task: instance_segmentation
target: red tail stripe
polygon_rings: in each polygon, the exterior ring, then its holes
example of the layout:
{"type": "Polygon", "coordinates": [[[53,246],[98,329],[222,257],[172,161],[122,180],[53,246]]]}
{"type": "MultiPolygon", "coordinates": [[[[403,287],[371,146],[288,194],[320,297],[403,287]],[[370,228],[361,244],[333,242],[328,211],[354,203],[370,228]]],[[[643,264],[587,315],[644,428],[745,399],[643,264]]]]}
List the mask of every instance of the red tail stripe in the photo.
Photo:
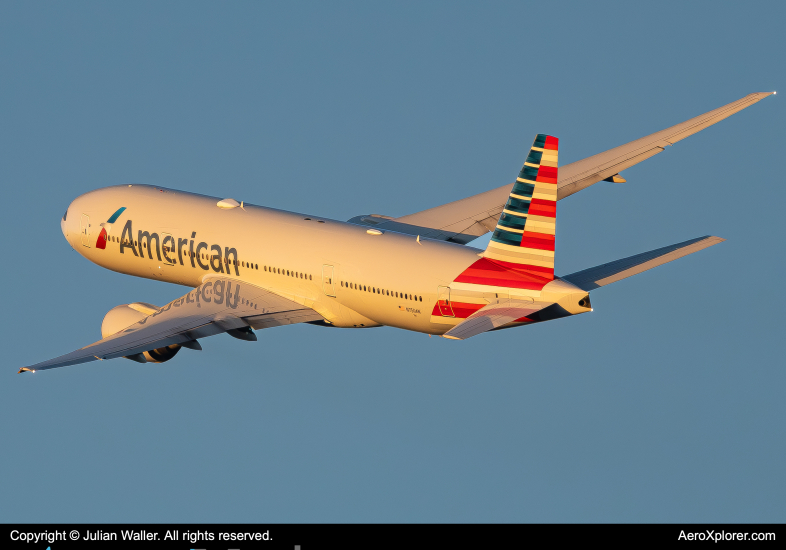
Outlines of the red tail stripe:
{"type": "Polygon", "coordinates": [[[540,290],[552,279],[543,279],[539,281],[534,277],[529,280],[521,279],[517,280],[503,279],[499,279],[491,277],[481,277],[463,276],[455,280],[461,282],[489,286],[494,286],[508,288],[514,288],[532,290],[540,290]]]}
{"type": "Polygon", "coordinates": [[[546,239],[534,237],[530,237],[524,236],[521,243],[521,247],[542,250],[551,251],[555,251],[555,246],[554,239],[546,239]]]}
{"type": "Polygon", "coordinates": [[[528,272],[541,272],[544,274],[550,273],[553,274],[553,268],[548,267],[525,265],[499,260],[493,260],[493,262],[507,269],[516,271],[525,270],[528,272]]]}
{"type": "Polygon", "coordinates": [[[484,258],[477,261],[469,267],[455,279],[456,282],[512,288],[539,290],[554,278],[553,269],[539,266],[534,266],[493,261],[484,258]]]}
{"type": "Polygon", "coordinates": [[[555,137],[551,136],[547,136],[545,142],[544,149],[554,150],[558,150],[559,139],[555,137]]]}
{"type": "Polygon", "coordinates": [[[542,199],[532,199],[529,206],[528,214],[533,215],[551,217],[556,217],[556,210],[557,206],[555,201],[551,201],[542,199]]]}
{"type": "Polygon", "coordinates": [[[539,179],[541,177],[556,178],[558,177],[558,168],[556,167],[541,165],[539,168],[538,175],[539,179]]]}

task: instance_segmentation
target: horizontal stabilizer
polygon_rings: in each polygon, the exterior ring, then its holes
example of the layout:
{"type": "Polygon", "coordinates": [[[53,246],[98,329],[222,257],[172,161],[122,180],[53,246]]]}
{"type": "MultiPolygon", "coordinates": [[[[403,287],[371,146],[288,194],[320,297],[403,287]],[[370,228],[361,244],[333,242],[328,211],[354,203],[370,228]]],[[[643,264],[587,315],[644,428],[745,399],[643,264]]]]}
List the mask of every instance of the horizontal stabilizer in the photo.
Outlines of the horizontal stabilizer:
{"type": "Polygon", "coordinates": [[[611,262],[571,274],[560,278],[588,291],[616,282],[628,277],[635,275],[724,241],[725,239],[714,236],[705,236],[611,262]]]}
{"type": "Polygon", "coordinates": [[[511,300],[506,302],[490,304],[482,308],[444,334],[444,338],[462,340],[503,326],[522,318],[533,314],[551,305],[553,302],[530,302],[511,300]]]}

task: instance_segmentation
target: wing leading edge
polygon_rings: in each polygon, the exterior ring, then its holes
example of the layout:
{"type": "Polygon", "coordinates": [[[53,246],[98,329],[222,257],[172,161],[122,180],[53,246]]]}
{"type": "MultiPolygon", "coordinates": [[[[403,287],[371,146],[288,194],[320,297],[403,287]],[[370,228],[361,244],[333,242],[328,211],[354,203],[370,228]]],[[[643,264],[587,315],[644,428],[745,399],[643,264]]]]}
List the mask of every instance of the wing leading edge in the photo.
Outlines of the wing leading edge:
{"type": "Polygon", "coordinates": [[[212,277],[196,289],[160,308],[149,316],[119,332],[68,354],[23,368],[19,372],[43,370],[73,365],[88,362],[136,355],[148,351],[176,344],[182,345],[194,340],[229,331],[267,328],[280,325],[323,320],[322,316],[313,310],[257,286],[224,277],[212,277]]]}
{"type": "MultiPolygon", "coordinates": [[[[668,128],[582,160],[560,167],[558,183],[558,201],[603,180],[611,178],[620,172],[662,152],[665,148],[718,122],[756,103],[774,92],[752,93],[729,104],[668,128]]],[[[440,240],[464,244],[494,229],[513,185],[508,184],[486,192],[419,212],[397,218],[371,215],[352,218],[349,222],[440,240]]]]}

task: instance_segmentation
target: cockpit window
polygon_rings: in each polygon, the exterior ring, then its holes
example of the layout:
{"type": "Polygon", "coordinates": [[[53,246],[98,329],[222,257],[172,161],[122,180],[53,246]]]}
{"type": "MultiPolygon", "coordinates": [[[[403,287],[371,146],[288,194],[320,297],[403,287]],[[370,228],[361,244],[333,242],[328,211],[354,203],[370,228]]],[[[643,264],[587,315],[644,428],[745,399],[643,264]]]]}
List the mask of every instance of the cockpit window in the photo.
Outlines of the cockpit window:
{"type": "Polygon", "coordinates": [[[63,216],[62,220],[65,221],[66,221],[67,215],[67,210],[66,210],[63,216]]]}

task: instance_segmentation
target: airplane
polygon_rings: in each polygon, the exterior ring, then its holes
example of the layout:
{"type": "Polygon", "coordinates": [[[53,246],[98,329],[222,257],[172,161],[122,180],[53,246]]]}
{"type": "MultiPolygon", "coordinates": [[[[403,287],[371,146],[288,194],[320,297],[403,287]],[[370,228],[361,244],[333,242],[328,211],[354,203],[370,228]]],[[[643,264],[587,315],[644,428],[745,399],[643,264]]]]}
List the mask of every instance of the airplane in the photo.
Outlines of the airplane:
{"type": "Polygon", "coordinates": [[[188,286],[193,289],[162,307],[140,302],[119,305],[108,312],[101,324],[101,340],[60,357],[21,368],[18,372],[31,372],[122,357],[141,363],[169,362],[182,348],[201,350],[200,339],[223,332],[245,341],[257,341],[256,330],[298,323],[345,328],[394,327],[461,341],[489,331],[517,327],[593,311],[589,292],[724,241],[716,236],[703,236],[563,276],[554,274],[556,203],[600,181],[625,182],[621,172],[776,92],[755,93],[679,124],[596,155],[558,168],[559,139],[538,133],[515,182],[463,199],[397,218],[376,214],[356,216],[345,222],[156,186],[133,184],[114,185],[82,194],[69,205],[61,221],[62,234],[76,251],[92,262],[111,271],[188,286]],[[484,251],[467,244],[487,232],[494,232],[484,251]]]}

